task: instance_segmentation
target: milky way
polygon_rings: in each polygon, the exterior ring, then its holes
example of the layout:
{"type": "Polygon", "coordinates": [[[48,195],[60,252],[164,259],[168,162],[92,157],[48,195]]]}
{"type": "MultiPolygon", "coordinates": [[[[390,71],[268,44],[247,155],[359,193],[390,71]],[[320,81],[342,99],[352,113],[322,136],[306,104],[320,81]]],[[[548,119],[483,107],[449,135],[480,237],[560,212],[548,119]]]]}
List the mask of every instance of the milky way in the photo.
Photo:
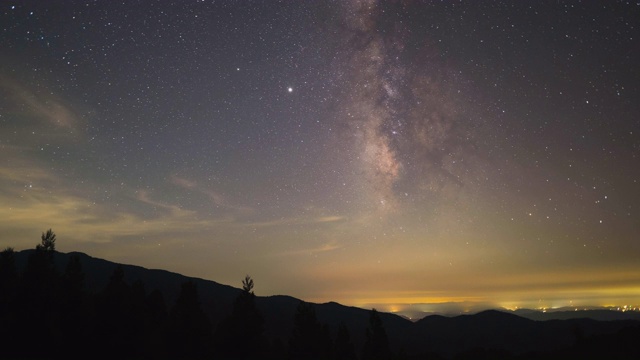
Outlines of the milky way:
{"type": "Polygon", "coordinates": [[[180,272],[235,285],[247,272],[255,278],[258,295],[285,293],[313,301],[338,301],[355,305],[397,309],[410,304],[456,303],[477,306],[519,306],[612,305],[640,301],[638,204],[640,200],[639,132],[640,34],[637,24],[640,7],[632,3],[367,1],[287,2],[151,2],[128,3],[75,1],[67,3],[2,3],[0,12],[0,243],[20,249],[33,248],[43,230],[54,228],[62,251],[81,251],[111,260],[180,272]]]}

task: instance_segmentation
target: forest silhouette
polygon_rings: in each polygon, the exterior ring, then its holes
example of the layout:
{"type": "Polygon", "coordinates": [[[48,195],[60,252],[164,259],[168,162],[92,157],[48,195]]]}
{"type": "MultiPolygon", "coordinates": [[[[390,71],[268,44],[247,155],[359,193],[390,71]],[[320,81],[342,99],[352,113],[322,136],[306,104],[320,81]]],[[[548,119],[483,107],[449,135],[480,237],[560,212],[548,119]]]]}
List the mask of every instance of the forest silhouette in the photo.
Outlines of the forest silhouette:
{"type": "Polygon", "coordinates": [[[391,333],[385,326],[382,315],[388,320],[394,319],[371,308],[366,325],[354,329],[353,310],[332,303],[328,312],[316,304],[298,301],[293,316],[286,316],[282,306],[260,307],[254,291],[254,281],[248,274],[242,281],[242,289],[237,291],[229,307],[220,305],[213,320],[207,308],[216,304],[202,303],[197,279],[184,278],[170,302],[160,289],[148,289],[142,280],[127,281],[125,266],[115,265],[105,285],[98,289],[88,285],[85,265],[79,252],[63,256],[55,250],[56,236],[51,229],[41,234],[41,241],[34,249],[19,252],[7,247],[0,255],[0,358],[13,359],[30,358],[47,359],[67,358],[210,359],[356,359],[369,360],[457,358],[468,359],[603,358],[631,359],[640,357],[640,322],[554,321],[537,322],[500,312],[486,312],[470,317],[445,318],[436,317],[413,323],[401,319],[391,321],[391,333]],[[291,324],[287,331],[274,332],[267,320],[273,319],[291,324]],[[330,323],[319,321],[317,309],[323,309],[324,318],[334,319],[330,323]],[[553,346],[545,345],[552,336],[564,339],[553,346]],[[26,255],[26,262],[20,265],[18,259],[26,255]],[[452,336],[456,332],[465,336],[452,336]],[[55,263],[65,259],[65,264],[55,263]]]}

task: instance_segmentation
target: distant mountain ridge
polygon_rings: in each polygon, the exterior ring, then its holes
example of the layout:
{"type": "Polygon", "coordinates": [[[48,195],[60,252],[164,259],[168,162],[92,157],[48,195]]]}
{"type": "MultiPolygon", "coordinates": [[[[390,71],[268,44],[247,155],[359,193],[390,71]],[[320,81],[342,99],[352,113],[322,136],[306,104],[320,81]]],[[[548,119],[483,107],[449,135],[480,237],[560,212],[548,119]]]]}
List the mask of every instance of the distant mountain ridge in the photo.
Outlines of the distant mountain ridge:
{"type": "Polygon", "coordinates": [[[513,314],[530,319],[542,321],[547,320],[563,320],[585,318],[602,321],[627,320],[640,320],[640,312],[636,311],[618,311],[603,308],[603,309],[572,310],[566,309],[550,311],[543,311],[527,309],[520,309],[512,311],[513,314]]]}
{"type": "MultiPolygon", "coordinates": [[[[408,354],[438,354],[449,358],[476,349],[491,349],[516,354],[557,352],[573,347],[582,337],[597,336],[611,336],[626,328],[640,328],[640,321],[612,319],[612,321],[600,321],[589,319],[550,320],[525,318],[520,314],[532,317],[531,313],[517,313],[493,310],[488,310],[476,314],[451,317],[432,315],[415,322],[394,314],[379,313],[387,333],[392,348],[397,354],[401,349],[408,354]]],[[[209,316],[214,327],[231,311],[233,301],[241,293],[240,289],[203,279],[189,277],[163,270],[150,270],[139,266],[119,264],[77,252],[69,253],[55,252],[54,259],[56,268],[61,273],[72,254],[80,257],[88,290],[98,292],[106,285],[111,275],[118,265],[123,267],[126,282],[143,281],[147,292],[157,289],[163,292],[167,305],[176,301],[182,282],[191,281],[197,284],[199,297],[205,313],[209,316]]],[[[285,344],[289,338],[293,328],[293,318],[300,300],[289,296],[279,295],[275,296],[257,297],[257,304],[265,319],[265,332],[270,339],[278,338],[285,344]]],[[[344,322],[349,330],[356,348],[361,349],[365,339],[365,332],[369,319],[369,310],[329,302],[314,305],[318,320],[327,324],[334,336],[339,323],[344,322]]],[[[31,249],[16,253],[16,264],[19,271],[23,270],[31,249]]]]}
{"type": "MultiPolygon", "coordinates": [[[[621,311],[613,308],[597,307],[582,309],[567,307],[566,308],[550,309],[545,311],[534,309],[528,309],[524,308],[513,310],[501,308],[493,308],[496,310],[516,315],[533,320],[541,321],[552,320],[560,320],[579,319],[584,318],[602,321],[625,320],[640,320],[640,311],[634,310],[621,311]]],[[[426,317],[435,316],[454,317],[464,315],[473,315],[489,309],[489,308],[480,311],[462,312],[431,312],[409,311],[393,312],[396,314],[413,321],[418,321],[426,317]]]]}

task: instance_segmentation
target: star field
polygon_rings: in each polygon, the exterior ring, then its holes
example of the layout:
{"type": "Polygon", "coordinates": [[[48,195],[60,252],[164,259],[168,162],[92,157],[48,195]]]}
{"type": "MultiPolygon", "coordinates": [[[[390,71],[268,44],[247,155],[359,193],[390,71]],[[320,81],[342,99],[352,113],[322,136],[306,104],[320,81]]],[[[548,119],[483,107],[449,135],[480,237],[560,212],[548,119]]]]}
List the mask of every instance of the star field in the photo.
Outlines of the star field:
{"type": "Polygon", "coordinates": [[[312,301],[337,301],[351,305],[384,307],[455,302],[483,306],[551,306],[640,304],[639,226],[640,180],[640,72],[640,6],[633,1],[590,2],[364,1],[261,1],[138,1],[0,2],[0,245],[21,249],[34,247],[42,230],[52,228],[58,234],[60,251],[83,251],[95,256],[235,284],[248,272],[255,278],[259,295],[288,294],[312,301]]]}

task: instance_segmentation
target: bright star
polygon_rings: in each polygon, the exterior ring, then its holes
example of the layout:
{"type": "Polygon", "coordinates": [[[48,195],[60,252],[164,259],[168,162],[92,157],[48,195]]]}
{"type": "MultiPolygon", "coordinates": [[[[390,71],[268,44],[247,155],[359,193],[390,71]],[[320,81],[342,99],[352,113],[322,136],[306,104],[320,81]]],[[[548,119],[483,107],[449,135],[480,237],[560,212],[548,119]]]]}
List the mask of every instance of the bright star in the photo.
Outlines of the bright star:
{"type": "Polygon", "coordinates": [[[288,87],[287,90],[289,93],[293,92],[293,88],[292,87],[288,87]]]}

